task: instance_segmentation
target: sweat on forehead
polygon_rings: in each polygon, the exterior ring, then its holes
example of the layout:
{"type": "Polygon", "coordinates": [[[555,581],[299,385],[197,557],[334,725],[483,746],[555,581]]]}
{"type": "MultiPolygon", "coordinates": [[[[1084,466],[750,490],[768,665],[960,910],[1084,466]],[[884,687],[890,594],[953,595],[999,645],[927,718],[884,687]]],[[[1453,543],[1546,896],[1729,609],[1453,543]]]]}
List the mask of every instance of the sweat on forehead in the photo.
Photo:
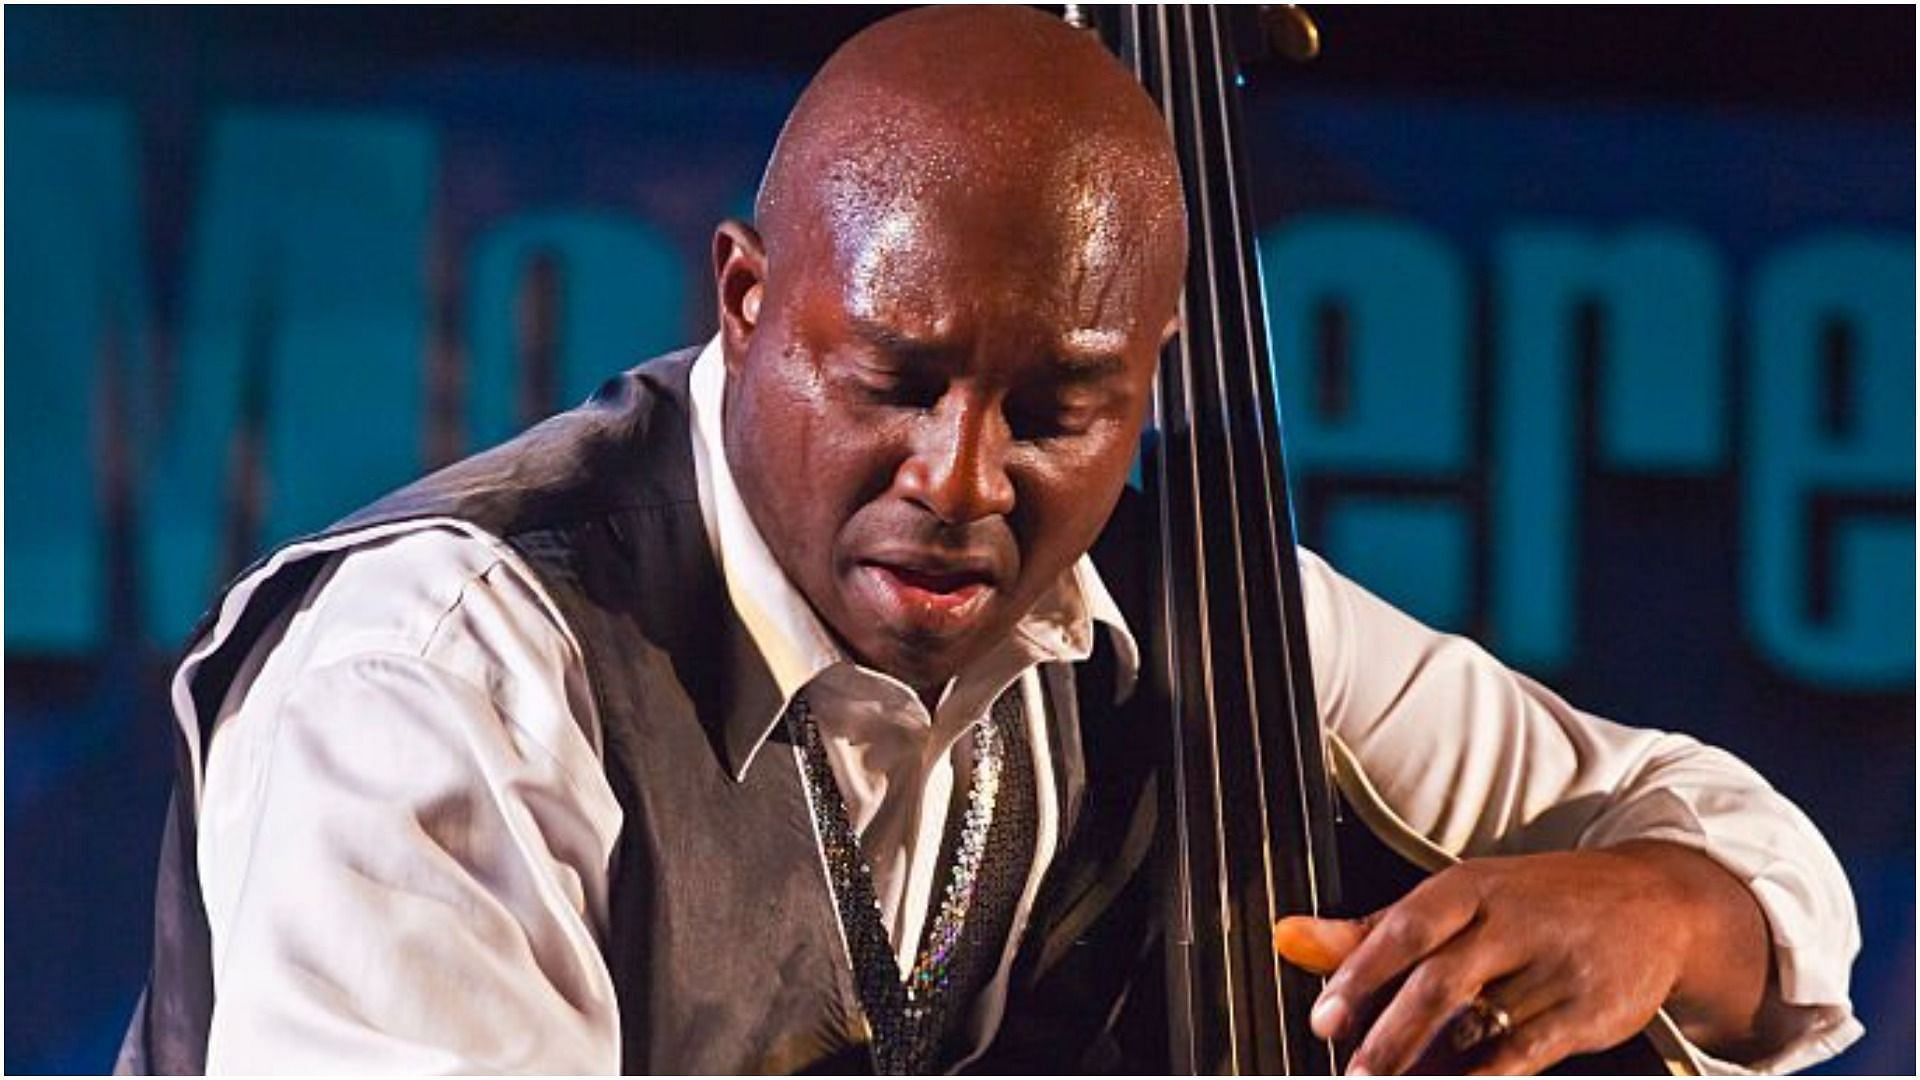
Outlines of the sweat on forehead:
{"type": "Polygon", "coordinates": [[[847,42],[824,66],[793,109],[768,167],[756,208],[757,224],[773,255],[788,243],[827,240],[838,249],[846,238],[828,233],[870,233],[907,209],[962,195],[1011,201],[1039,212],[1084,211],[1090,198],[1124,201],[1147,233],[1178,232],[1183,221],[1176,164],[1159,114],[1131,76],[1096,41],[1051,16],[1024,7],[919,9],[878,23],[847,42]]]}

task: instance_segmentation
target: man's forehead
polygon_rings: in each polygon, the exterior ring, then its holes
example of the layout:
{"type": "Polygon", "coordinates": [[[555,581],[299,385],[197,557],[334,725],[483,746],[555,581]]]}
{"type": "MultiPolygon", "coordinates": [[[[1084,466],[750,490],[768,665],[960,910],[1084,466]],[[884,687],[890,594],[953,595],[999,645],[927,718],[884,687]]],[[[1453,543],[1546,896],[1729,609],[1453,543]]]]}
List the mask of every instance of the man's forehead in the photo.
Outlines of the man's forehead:
{"type": "Polygon", "coordinates": [[[1011,302],[1052,310],[1089,334],[1112,334],[1138,317],[1140,262],[1151,242],[1152,225],[1135,204],[1088,168],[986,182],[963,176],[949,183],[916,180],[870,186],[826,202],[825,226],[834,283],[849,314],[862,319],[915,322],[934,335],[971,306],[1011,302]]]}
{"type": "MultiPolygon", "coordinates": [[[[943,356],[964,351],[970,343],[962,320],[918,317],[913,313],[896,310],[877,316],[847,312],[846,325],[852,337],[886,352],[943,356]]],[[[1074,380],[1102,378],[1123,371],[1132,335],[1117,328],[1094,326],[1055,327],[1044,344],[1059,370],[1055,374],[1074,380]]]]}

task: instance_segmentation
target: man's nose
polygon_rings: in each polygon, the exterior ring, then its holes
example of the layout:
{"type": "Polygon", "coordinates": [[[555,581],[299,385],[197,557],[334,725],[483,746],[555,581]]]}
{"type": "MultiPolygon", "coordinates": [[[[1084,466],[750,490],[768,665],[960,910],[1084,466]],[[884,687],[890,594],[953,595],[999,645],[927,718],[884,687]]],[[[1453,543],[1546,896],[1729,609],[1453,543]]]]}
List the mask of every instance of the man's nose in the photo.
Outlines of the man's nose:
{"type": "Polygon", "coordinates": [[[903,494],[948,524],[963,524],[1012,511],[1016,495],[1006,467],[1011,441],[1010,430],[1002,409],[995,402],[964,399],[951,393],[925,418],[912,453],[902,465],[898,479],[903,494]]]}

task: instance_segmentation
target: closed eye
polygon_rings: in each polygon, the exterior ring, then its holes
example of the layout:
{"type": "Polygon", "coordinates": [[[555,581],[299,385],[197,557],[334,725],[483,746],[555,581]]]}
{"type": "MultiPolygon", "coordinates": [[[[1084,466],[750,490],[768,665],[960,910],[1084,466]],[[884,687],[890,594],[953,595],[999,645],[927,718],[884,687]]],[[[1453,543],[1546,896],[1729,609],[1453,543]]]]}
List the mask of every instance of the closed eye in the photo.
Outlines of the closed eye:
{"type": "Polygon", "coordinates": [[[1081,392],[1057,395],[1048,395],[1025,400],[1011,400],[1008,404],[1008,420],[1012,436],[1019,441],[1040,441],[1078,436],[1088,432],[1100,418],[1100,409],[1092,394],[1081,392]]]}
{"type": "Polygon", "coordinates": [[[944,392],[944,379],[925,371],[863,362],[850,364],[852,377],[867,400],[876,405],[924,410],[935,407],[944,392]]]}

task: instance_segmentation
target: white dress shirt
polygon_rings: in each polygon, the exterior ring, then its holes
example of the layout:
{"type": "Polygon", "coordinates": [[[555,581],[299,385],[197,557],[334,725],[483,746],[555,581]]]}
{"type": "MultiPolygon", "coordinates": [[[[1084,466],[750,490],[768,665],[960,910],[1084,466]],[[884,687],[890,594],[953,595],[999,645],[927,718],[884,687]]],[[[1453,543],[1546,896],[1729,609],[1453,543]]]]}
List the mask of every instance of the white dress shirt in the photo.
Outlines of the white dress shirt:
{"type": "MultiPolygon", "coordinates": [[[[578,646],[531,572],[503,542],[461,522],[432,519],[326,541],[344,551],[253,651],[220,710],[200,786],[199,867],[212,936],[216,1004],[208,1050],[209,1072],[618,1072],[617,1001],[599,946],[607,925],[607,869],[623,819],[589,733],[598,731],[578,646]]],[[[1578,711],[1465,640],[1420,625],[1301,552],[1315,686],[1325,726],[1346,741],[1395,812],[1442,847],[1466,855],[1614,844],[1630,838],[1667,839],[1705,851],[1747,883],[1769,919],[1781,1000],[1795,1008],[1759,1070],[1795,1069],[1837,1053],[1861,1033],[1847,1000],[1847,973],[1859,942],[1851,897],[1838,863],[1809,821],[1738,760],[1683,736],[1622,727],[1578,711]]],[[[1096,624],[1107,626],[1127,663],[1138,654],[1090,562],[1082,560],[1003,645],[954,680],[930,714],[902,683],[848,661],[776,565],[735,491],[718,431],[724,370],[711,344],[693,369],[693,446],[702,515],[731,596],[785,697],[807,689],[904,970],[920,937],[952,783],[966,769],[967,731],[1016,680],[1026,696],[1039,791],[1037,852],[1015,919],[1016,940],[1057,837],[1037,662],[1087,656],[1096,624]]],[[[251,581],[230,592],[216,627],[175,676],[175,710],[192,731],[185,681],[246,605],[251,581]]],[[[982,1046],[998,1026],[1013,939],[971,1019],[982,1046]]]]}

